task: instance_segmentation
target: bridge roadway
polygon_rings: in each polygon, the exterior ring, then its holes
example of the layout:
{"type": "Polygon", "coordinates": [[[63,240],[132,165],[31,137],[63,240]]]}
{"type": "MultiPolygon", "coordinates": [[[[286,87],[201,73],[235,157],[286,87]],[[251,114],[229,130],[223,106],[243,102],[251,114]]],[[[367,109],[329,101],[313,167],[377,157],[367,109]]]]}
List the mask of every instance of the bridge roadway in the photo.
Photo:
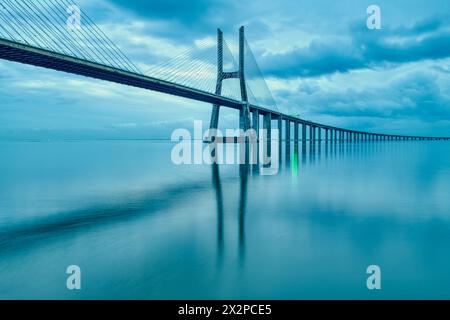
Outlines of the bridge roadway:
{"type": "MultiPolygon", "coordinates": [[[[242,102],[222,96],[140,74],[73,57],[20,43],[0,38],[0,58],[7,60],[69,73],[117,83],[134,87],[151,90],[207,103],[219,105],[239,110],[242,108],[242,102]]],[[[298,137],[298,126],[302,125],[303,140],[306,141],[306,127],[310,128],[310,140],[316,140],[316,128],[318,140],[322,140],[321,131],[325,132],[325,140],[347,141],[362,140],[450,140],[450,137],[429,137],[383,134],[345,129],[317,123],[268,109],[261,106],[250,104],[249,108],[253,115],[253,124],[259,128],[259,114],[264,117],[264,128],[271,128],[271,120],[278,120],[280,129],[282,121],[286,121],[286,127],[290,129],[290,124],[294,123],[295,136],[298,137]]]]}

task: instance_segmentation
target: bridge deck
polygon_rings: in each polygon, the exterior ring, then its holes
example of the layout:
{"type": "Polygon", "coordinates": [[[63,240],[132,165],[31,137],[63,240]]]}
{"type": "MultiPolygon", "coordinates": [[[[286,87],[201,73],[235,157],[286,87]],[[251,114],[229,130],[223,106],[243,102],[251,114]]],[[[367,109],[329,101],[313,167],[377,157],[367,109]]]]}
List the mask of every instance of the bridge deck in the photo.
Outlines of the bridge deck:
{"type": "Polygon", "coordinates": [[[208,103],[217,104],[237,109],[241,108],[241,102],[195,89],[150,77],[127,71],[76,58],[14,42],[8,40],[0,39],[0,58],[8,60],[41,67],[70,73],[113,82],[126,85],[166,93],[208,103]]]}
{"type": "MultiPolygon", "coordinates": [[[[219,105],[236,109],[241,109],[242,102],[185,86],[162,80],[139,74],[107,66],[97,63],[64,55],[43,49],[34,47],[4,39],[0,39],[0,58],[12,61],[46,68],[113,82],[134,87],[151,90],[207,103],[219,105]]],[[[261,115],[271,114],[274,119],[280,118],[294,122],[325,129],[337,130],[359,134],[369,134],[379,136],[392,136],[352,130],[325,125],[305,120],[268,109],[260,106],[250,105],[250,111],[258,110],[261,115]]],[[[396,137],[411,137],[409,136],[392,135],[396,137]]],[[[441,138],[433,137],[433,139],[449,139],[447,138],[441,138]]]]}

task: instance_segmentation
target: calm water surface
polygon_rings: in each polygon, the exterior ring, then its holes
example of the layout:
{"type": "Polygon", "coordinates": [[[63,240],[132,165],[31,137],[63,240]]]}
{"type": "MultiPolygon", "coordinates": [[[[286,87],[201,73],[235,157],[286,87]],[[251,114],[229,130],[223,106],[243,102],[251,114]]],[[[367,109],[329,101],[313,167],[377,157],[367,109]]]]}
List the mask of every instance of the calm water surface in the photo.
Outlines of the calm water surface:
{"type": "Polygon", "coordinates": [[[0,142],[0,298],[46,298],[231,299],[370,298],[450,298],[450,142],[393,142],[349,144],[302,150],[288,162],[284,159],[279,174],[274,176],[259,176],[252,168],[220,165],[174,166],[170,160],[172,144],[168,142],[136,141],[64,141],[60,142],[0,142]],[[366,289],[366,268],[373,263],[382,268],[382,291],[373,292],[366,289]],[[66,290],[66,267],[73,264],[80,265],[82,272],[82,291],[66,290]]]}

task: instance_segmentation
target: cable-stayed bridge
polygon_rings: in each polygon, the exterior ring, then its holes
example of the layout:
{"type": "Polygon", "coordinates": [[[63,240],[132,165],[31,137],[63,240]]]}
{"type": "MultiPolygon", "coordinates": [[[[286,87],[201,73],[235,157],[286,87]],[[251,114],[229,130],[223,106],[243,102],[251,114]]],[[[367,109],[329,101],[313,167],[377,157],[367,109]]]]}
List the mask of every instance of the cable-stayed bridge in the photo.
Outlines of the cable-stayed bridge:
{"type": "Polygon", "coordinates": [[[277,120],[281,138],[282,122],[285,121],[285,139],[291,142],[291,125],[294,126],[294,141],[315,142],[327,141],[341,142],[391,140],[449,140],[449,137],[431,137],[404,135],[398,135],[352,130],[309,121],[279,111],[259,69],[244,34],[244,27],[239,30],[238,62],[234,60],[233,48],[228,45],[224,39],[222,31],[218,30],[217,42],[205,41],[196,43],[195,48],[187,49],[167,61],[155,64],[145,72],[140,70],[81,8],[68,0],[1,0],[0,5],[0,58],[12,61],[46,68],[155,91],[213,104],[210,127],[214,130],[218,127],[220,108],[226,107],[238,110],[240,128],[259,130],[261,116],[263,119],[263,127],[270,130],[272,121],[277,120]],[[77,17],[81,18],[79,26],[74,22],[77,17]]]}

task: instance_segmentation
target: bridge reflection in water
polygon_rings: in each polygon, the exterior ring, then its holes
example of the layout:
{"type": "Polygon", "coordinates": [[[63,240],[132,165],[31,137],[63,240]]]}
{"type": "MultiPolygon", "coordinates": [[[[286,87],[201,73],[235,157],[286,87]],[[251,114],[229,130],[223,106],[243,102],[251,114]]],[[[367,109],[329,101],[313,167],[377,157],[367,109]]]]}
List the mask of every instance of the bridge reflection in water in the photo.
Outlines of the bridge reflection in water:
{"type": "MultiPolygon", "coordinates": [[[[278,152],[284,156],[278,160],[279,174],[285,175],[288,170],[293,182],[297,181],[301,177],[302,171],[302,167],[313,166],[320,163],[322,156],[324,161],[342,160],[347,157],[351,158],[364,157],[371,154],[375,155],[379,151],[390,147],[395,148],[400,144],[415,146],[413,145],[419,143],[414,141],[404,142],[395,141],[385,142],[373,142],[369,141],[361,143],[351,143],[325,140],[323,141],[309,141],[305,139],[304,141],[294,140],[289,141],[283,140],[278,152]]],[[[240,265],[245,264],[246,242],[246,228],[247,198],[249,186],[249,179],[251,176],[256,177],[260,175],[261,163],[255,164],[246,163],[238,165],[239,177],[239,188],[238,209],[236,217],[238,231],[237,233],[238,253],[240,265]]],[[[222,185],[220,170],[228,165],[211,164],[211,180],[214,191],[216,204],[217,226],[217,257],[218,267],[222,266],[226,242],[224,238],[227,233],[225,229],[224,189],[222,185]]],[[[268,176],[264,178],[270,179],[272,177],[268,176]]],[[[236,149],[241,148],[236,144],[236,149]]],[[[228,233],[235,234],[233,231],[228,233]]]]}

